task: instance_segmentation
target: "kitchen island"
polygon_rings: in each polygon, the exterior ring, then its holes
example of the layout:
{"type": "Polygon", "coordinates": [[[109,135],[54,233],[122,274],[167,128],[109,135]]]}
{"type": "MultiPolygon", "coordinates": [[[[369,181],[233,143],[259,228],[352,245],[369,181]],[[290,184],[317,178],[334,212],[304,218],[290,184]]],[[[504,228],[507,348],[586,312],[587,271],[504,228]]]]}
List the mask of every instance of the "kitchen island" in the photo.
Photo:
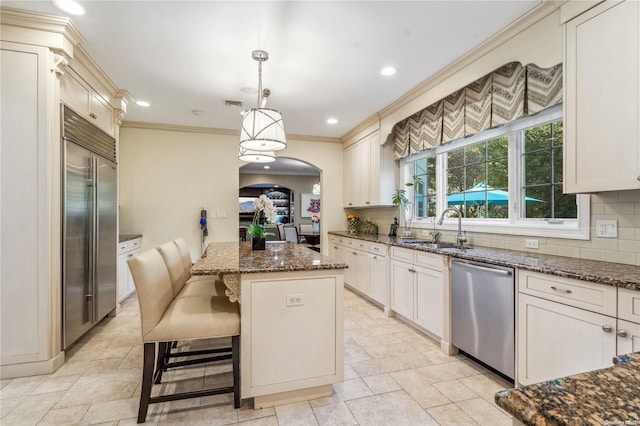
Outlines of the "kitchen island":
{"type": "Polygon", "coordinates": [[[343,271],[348,265],[337,262],[301,245],[290,242],[267,242],[266,250],[251,251],[251,242],[210,243],[202,258],[195,263],[191,271],[192,275],[220,275],[227,288],[226,293],[230,300],[240,303],[241,323],[241,398],[254,398],[254,407],[259,408],[332,395],[332,384],[343,381],[343,271]]]}
{"type": "Polygon", "coordinates": [[[495,397],[496,404],[514,416],[514,425],[583,425],[633,425],[640,424],[640,352],[620,356],[613,359],[614,366],[567,377],[498,392],[495,397]]]}

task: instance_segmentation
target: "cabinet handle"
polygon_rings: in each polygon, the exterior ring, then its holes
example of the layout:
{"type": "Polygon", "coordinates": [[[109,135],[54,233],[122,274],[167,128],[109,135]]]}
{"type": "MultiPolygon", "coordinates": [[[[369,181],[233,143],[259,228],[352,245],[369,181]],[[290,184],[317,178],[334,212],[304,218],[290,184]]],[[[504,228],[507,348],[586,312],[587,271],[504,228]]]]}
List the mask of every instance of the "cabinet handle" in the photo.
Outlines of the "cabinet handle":
{"type": "Polygon", "coordinates": [[[370,204],[370,202],[368,201],[366,201],[365,204],[370,204]]]}
{"type": "Polygon", "coordinates": [[[640,181],[640,175],[638,175],[637,178],[638,181],[640,181]]]}
{"type": "Polygon", "coordinates": [[[129,257],[133,257],[134,255],[135,254],[131,253],[127,256],[129,257]]]}
{"type": "Polygon", "coordinates": [[[414,273],[417,271],[413,269],[408,269],[409,272],[414,273]]]}
{"type": "Polygon", "coordinates": [[[558,288],[554,286],[551,286],[551,289],[557,292],[566,294],[570,294],[573,292],[570,290],[566,289],[558,288]]]}
{"type": "Polygon", "coordinates": [[[374,254],[373,259],[377,260],[377,255],[376,257],[374,254]]]}
{"type": "Polygon", "coordinates": [[[619,329],[618,331],[617,329],[616,335],[619,337],[627,337],[627,332],[621,329],[619,329]]]}
{"type": "Polygon", "coordinates": [[[608,325],[604,325],[601,327],[604,332],[606,333],[610,333],[612,330],[612,328],[608,325]]]}
{"type": "Polygon", "coordinates": [[[352,252],[353,255],[357,255],[357,253],[356,252],[352,252]]]}
{"type": "Polygon", "coordinates": [[[89,116],[94,119],[97,119],[97,115],[93,113],[90,113],[89,116]]]}

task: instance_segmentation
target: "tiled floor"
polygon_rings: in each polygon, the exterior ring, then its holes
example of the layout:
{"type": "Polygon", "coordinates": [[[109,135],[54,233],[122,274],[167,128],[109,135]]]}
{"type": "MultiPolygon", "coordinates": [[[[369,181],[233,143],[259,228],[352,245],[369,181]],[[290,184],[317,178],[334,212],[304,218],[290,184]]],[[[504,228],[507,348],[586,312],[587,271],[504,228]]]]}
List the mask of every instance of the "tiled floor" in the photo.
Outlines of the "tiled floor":
{"type": "MultiPolygon", "coordinates": [[[[232,409],[231,394],[151,405],[146,425],[220,425],[227,424],[260,425],[373,425],[377,426],[442,425],[511,425],[511,418],[493,403],[494,392],[510,386],[506,382],[464,357],[444,355],[434,341],[417,332],[397,319],[384,317],[380,309],[350,291],[345,291],[345,381],[334,386],[335,393],[330,397],[279,406],[269,409],[253,410],[249,401],[238,410],[232,409]]],[[[119,314],[100,323],[71,350],[65,364],[55,374],[15,379],[2,380],[0,386],[1,424],[5,426],[16,425],[64,425],[81,424],[129,425],[135,423],[140,389],[142,351],[138,304],[133,296],[125,302],[119,314]]],[[[165,375],[171,389],[188,390],[230,380],[230,367],[226,364],[175,370],[165,375]]]]}

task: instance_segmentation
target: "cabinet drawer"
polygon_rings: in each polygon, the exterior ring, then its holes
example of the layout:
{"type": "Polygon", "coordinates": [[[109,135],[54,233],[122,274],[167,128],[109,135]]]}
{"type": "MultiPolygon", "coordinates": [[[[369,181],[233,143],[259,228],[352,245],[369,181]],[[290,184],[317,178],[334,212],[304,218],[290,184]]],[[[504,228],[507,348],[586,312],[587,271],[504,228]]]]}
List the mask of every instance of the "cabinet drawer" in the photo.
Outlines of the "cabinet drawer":
{"type": "Polygon", "coordinates": [[[332,235],[330,235],[329,238],[329,242],[332,244],[344,245],[344,243],[343,238],[338,236],[332,235]]]}
{"type": "Polygon", "coordinates": [[[118,253],[122,253],[128,250],[129,248],[129,241],[125,241],[127,242],[120,242],[118,245],[118,253]]]}
{"type": "Polygon", "coordinates": [[[443,261],[444,257],[438,254],[428,253],[416,250],[414,254],[415,259],[414,262],[416,266],[434,267],[441,268],[445,266],[443,261]]]}
{"type": "Polygon", "coordinates": [[[637,323],[640,323],[640,291],[636,290],[631,290],[622,288],[618,288],[618,317],[625,320],[637,323]]]}
{"type": "Polygon", "coordinates": [[[587,310],[612,316],[616,316],[616,308],[617,300],[615,287],[600,284],[596,284],[585,281],[564,278],[551,275],[520,270],[519,275],[519,292],[529,294],[546,299],[555,301],[587,310]]]}
{"type": "Polygon", "coordinates": [[[368,251],[373,254],[381,255],[382,256],[386,256],[387,254],[387,246],[383,244],[377,243],[369,243],[369,249],[368,251]]]}
{"type": "Polygon", "coordinates": [[[369,251],[369,243],[365,241],[350,238],[346,238],[344,241],[345,245],[348,247],[365,251],[369,251]]]}
{"type": "Polygon", "coordinates": [[[394,259],[406,262],[413,263],[414,259],[414,251],[409,249],[399,248],[400,247],[391,246],[391,257],[394,259]]]}
{"type": "Polygon", "coordinates": [[[141,244],[142,239],[140,238],[139,238],[129,241],[129,249],[133,249],[138,248],[142,245],[141,244]]]}

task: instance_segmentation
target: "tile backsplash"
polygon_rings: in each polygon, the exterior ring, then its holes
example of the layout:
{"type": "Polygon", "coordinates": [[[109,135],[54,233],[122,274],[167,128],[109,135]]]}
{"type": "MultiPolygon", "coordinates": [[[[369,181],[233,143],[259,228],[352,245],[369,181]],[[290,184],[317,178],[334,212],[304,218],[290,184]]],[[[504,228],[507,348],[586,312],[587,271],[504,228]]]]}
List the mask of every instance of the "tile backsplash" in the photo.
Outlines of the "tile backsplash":
{"type": "MultiPolygon", "coordinates": [[[[554,238],[468,232],[469,244],[474,245],[571,257],[636,265],[640,266],[640,190],[631,190],[591,194],[591,201],[590,240],[577,240],[554,238]],[[618,231],[618,238],[606,238],[596,237],[596,223],[600,220],[617,220],[618,231]],[[538,239],[538,249],[525,248],[525,239],[538,239]]],[[[358,215],[363,220],[368,217],[379,226],[380,233],[388,233],[389,227],[398,212],[396,208],[380,208],[349,211],[358,215]]],[[[454,242],[456,233],[449,231],[441,231],[441,240],[454,242]]]]}

